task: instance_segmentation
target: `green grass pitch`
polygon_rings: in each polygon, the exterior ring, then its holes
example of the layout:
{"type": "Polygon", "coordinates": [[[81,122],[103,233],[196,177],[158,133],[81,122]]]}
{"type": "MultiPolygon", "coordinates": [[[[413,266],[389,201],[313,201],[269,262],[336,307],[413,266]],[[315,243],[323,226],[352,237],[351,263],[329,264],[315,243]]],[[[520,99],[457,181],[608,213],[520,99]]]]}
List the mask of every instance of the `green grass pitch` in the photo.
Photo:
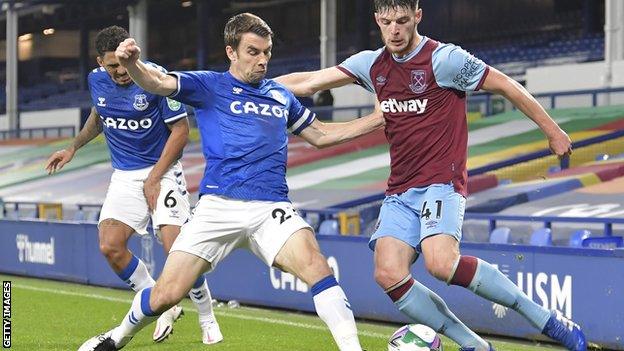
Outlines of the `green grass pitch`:
{"type": "MultiPolygon", "coordinates": [[[[86,339],[115,327],[126,313],[134,293],[127,291],[110,289],[60,282],[10,276],[0,276],[4,280],[12,280],[12,350],[28,351],[43,350],[76,350],[86,339]]],[[[319,318],[314,315],[245,307],[234,309],[219,307],[215,309],[225,340],[217,345],[202,345],[197,315],[190,300],[186,299],[182,303],[186,315],[176,323],[174,333],[165,343],[155,344],[151,339],[153,324],[140,332],[124,350],[159,351],[229,350],[234,351],[314,351],[337,350],[329,332],[319,318]]],[[[399,325],[388,325],[358,322],[361,344],[367,351],[385,351],[387,339],[399,325]]],[[[525,351],[562,349],[551,345],[542,346],[511,341],[510,340],[492,340],[498,351],[525,351]]],[[[445,338],[444,350],[458,350],[457,346],[445,338]]]]}

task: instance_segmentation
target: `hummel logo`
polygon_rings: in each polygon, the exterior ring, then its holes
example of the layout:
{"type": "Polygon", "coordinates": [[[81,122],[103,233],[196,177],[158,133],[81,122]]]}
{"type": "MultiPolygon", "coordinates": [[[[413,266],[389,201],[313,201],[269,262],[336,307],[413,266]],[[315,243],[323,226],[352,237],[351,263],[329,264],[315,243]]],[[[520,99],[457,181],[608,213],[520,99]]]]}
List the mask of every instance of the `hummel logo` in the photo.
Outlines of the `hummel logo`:
{"type": "Polygon", "coordinates": [[[105,99],[104,97],[98,97],[99,102],[96,104],[101,107],[105,107],[106,106],[105,99]]]}
{"type": "Polygon", "coordinates": [[[233,93],[238,95],[239,94],[241,93],[243,89],[239,87],[233,87],[233,93]]]}

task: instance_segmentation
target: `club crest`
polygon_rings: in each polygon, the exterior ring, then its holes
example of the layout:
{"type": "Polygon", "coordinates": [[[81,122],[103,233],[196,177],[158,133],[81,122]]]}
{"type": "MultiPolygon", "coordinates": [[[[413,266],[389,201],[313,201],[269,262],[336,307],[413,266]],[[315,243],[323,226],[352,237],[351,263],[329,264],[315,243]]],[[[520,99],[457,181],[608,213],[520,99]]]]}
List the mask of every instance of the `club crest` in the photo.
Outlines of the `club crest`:
{"type": "Polygon", "coordinates": [[[414,93],[419,94],[425,91],[427,87],[426,78],[426,71],[424,70],[412,70],[411,73],[411,82],[409,85],[410,88],[414,93]]]}
{"type": "Polygon", "coordinates": [[[134,108],[139,111],[143,111],[146,110],[149,104],[147,100],[147,96],[143,94],[137,94],[136,96],[135,94],[135,99],[133,105],[134,108]]]}

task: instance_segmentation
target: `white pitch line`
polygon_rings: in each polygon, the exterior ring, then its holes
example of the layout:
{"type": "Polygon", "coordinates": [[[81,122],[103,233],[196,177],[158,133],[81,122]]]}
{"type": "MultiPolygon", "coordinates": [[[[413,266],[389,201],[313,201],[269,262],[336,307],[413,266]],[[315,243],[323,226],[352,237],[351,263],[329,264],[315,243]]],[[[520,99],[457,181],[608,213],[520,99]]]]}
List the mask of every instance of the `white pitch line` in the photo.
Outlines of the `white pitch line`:
{"type": "MultiPolygon", "coordinates": [[[[328,329],[324,326],[309,324],[265,317],[259,317],[244,315],[217,310],[216,312],[220,315],[232,318],[264,322],[273,324],[277,324],[301,328],[327,331],[328,329]]],[[[105,295],[81,293],[57,289],[51,289],[19,284],[15,284],[12,288],[23,288],[21,289],[71,296],[82,297],[129,304],[133,303],[131,299],[118,298],[106,296],[105,295]]],[[[358,334],[363,336],[386,339],[389,335],[366,331],[359,331],[358,334]]],[[[193,308],[185,308],[186,309],[197,313],[197,310],[193,308]]]]}

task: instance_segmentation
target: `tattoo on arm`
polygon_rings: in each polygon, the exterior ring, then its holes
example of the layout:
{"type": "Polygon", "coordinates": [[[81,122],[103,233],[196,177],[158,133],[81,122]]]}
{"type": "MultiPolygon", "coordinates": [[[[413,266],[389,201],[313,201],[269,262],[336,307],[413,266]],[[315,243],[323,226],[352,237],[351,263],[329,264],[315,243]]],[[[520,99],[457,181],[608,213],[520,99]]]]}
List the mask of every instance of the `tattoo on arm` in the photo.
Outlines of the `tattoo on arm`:
{"type": "Polygon", "coordinates": [[[83,128],[79,133],[74,140],[73,147],[77,150],[99,135],[103,131],[103,126],[101,121],[94,107],[93,107],[89,116],[83,128]]]}

